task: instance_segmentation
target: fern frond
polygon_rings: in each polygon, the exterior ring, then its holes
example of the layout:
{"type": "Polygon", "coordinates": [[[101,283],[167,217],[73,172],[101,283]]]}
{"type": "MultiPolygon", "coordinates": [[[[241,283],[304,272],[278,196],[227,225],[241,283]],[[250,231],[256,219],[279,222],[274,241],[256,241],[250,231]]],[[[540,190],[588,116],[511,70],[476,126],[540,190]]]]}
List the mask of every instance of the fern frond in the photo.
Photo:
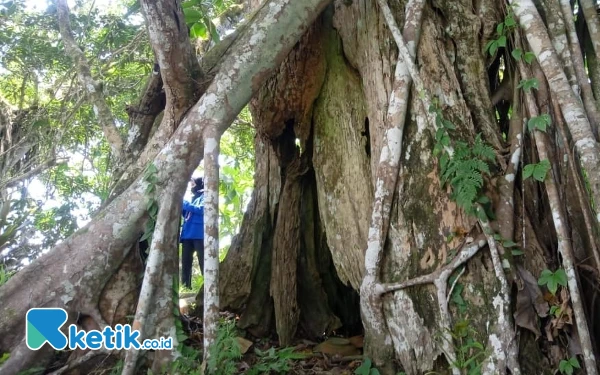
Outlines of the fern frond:
{"type": "Polygon", "coordinates": [[[473,148],[473,154],[485,160],[494,160],[496,155],[495,154],[494,149],[490,146],[484,143],[479,133],[476,137],[475,142],[473,148]]]}

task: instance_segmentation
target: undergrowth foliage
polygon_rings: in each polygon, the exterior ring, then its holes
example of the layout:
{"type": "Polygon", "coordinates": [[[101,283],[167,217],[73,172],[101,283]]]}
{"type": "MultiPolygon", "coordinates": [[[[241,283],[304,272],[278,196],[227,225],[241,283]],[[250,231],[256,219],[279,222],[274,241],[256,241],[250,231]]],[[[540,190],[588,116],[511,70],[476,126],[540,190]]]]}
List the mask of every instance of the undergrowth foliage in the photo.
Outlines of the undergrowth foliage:
{"type": "Polygon", "coordinates": [[[210,348],[210,354],[207,365],[208,373],[212,375],[232,375],[237,373],[237,362],[241,359],[242,355],[240,346],[236,338],[236,332],[235,323],[232,321],[222,321],[218,330],[216,341],[210,348]]]}
{"type": "Polygon", "coordinates": [[[273,373],[282,374],[288,374],[292,369],[290,364],[291,360],[295,360],[302,359],[306,357],[304,354],[294,352],[294,348],[290,347],[284,348],[277,350],[272,347],[268,350],[264,351],[255,348],[255,352],[259,360],[246,374],[249,375],[256,375],[273,373]]]}
{"type": "MultiPolygon", "coordinates": [[[[210,355],[207,364],[207,374],[214,375],[233,375],[239,373],[240,362],[243,356],[238,338],[241,334],[235,326],[235,321],[222,320],[220,323],[215,343],[210,349],[210,355]]],[[[288,374],[292,369],[292,365],[291,361],[306,358],[305,354],[295,352],[293,347],[282,348],[278,349],[272,347],[267,350],[254,349],[254,353],[256,357],[256,362],[244,373],[248,375],[273,374],[288,374]]]]}
{"type": "Polygon", "coordinates": [[[471,327],[469,320],[461,320],[455,324],[451,332],[451,336],[458,345],[456,362],[452,364],[452,366],[462,371],[466,371],[468,375],[480,375],[483,362],[483,359],[490,353],[485,348],[483,344],[475,339],[477,334],[476,330],[471,327]]]}

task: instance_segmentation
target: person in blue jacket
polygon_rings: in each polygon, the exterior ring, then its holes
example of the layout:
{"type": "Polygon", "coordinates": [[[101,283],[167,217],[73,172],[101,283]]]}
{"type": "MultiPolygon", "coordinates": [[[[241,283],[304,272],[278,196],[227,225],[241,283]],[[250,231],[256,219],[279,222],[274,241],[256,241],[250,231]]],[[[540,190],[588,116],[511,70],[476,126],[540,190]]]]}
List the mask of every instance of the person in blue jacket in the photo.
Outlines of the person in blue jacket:
{"type": "Polygon", "coordinates": [[[180,239],[182,246],[182,284],[190,290],[191,288],[193,257],[194,252],[196,253],[202,274],[204,273],[204,246],[203,242],[204,232],[204,212],[203,179],[200,177],[191,180],[191,191],[193,195],[191,201],[183,200],[182,214],[184,219],[180,239]]]}

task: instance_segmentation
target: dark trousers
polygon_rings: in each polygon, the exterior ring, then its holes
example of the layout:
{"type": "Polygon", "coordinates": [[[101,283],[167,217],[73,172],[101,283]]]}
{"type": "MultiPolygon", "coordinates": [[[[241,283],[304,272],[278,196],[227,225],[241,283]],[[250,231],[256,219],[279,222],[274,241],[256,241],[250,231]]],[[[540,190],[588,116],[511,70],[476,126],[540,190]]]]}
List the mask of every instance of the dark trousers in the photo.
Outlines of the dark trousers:
{"type": "Polygon", "coordinates": [[[204,248],[203,239],[197,240],[182,240],[182,284],[191,290],[191,287],[193,258],[194,251],[197,255],[198,260],[200,267],[202,275],[204,271],[204,248]]]}

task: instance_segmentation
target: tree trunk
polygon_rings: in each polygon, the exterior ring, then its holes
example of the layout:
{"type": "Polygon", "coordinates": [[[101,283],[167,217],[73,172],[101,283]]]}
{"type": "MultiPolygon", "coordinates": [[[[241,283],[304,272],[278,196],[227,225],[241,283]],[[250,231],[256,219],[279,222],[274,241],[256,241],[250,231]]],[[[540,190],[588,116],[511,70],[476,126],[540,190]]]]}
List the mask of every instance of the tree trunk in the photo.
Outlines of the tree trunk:
{"type": "Polygon", "coordinates": [[[355,332],[359,326],[357,293],[342,284],[336,275],[318,211],[317,181],[312,163],[316,139],[312,123],[313,107],[324,82],[327,67],[324,55],[329,37],[324,30],[331,29],[331,15],[321,17],[289,55],[276,76],[269,80],[254,99],[251,106],[257,133],[255,144],[256,156],[255,189],[240,233],[234,240],[223,265],[221,276],[221,308],[242,312],[239,325],[258,336],[267,335],[274,329],[278,334],[281,345],[289,345],[296,333],[315,339],[344,327],[350,332],[355,332]]]}

